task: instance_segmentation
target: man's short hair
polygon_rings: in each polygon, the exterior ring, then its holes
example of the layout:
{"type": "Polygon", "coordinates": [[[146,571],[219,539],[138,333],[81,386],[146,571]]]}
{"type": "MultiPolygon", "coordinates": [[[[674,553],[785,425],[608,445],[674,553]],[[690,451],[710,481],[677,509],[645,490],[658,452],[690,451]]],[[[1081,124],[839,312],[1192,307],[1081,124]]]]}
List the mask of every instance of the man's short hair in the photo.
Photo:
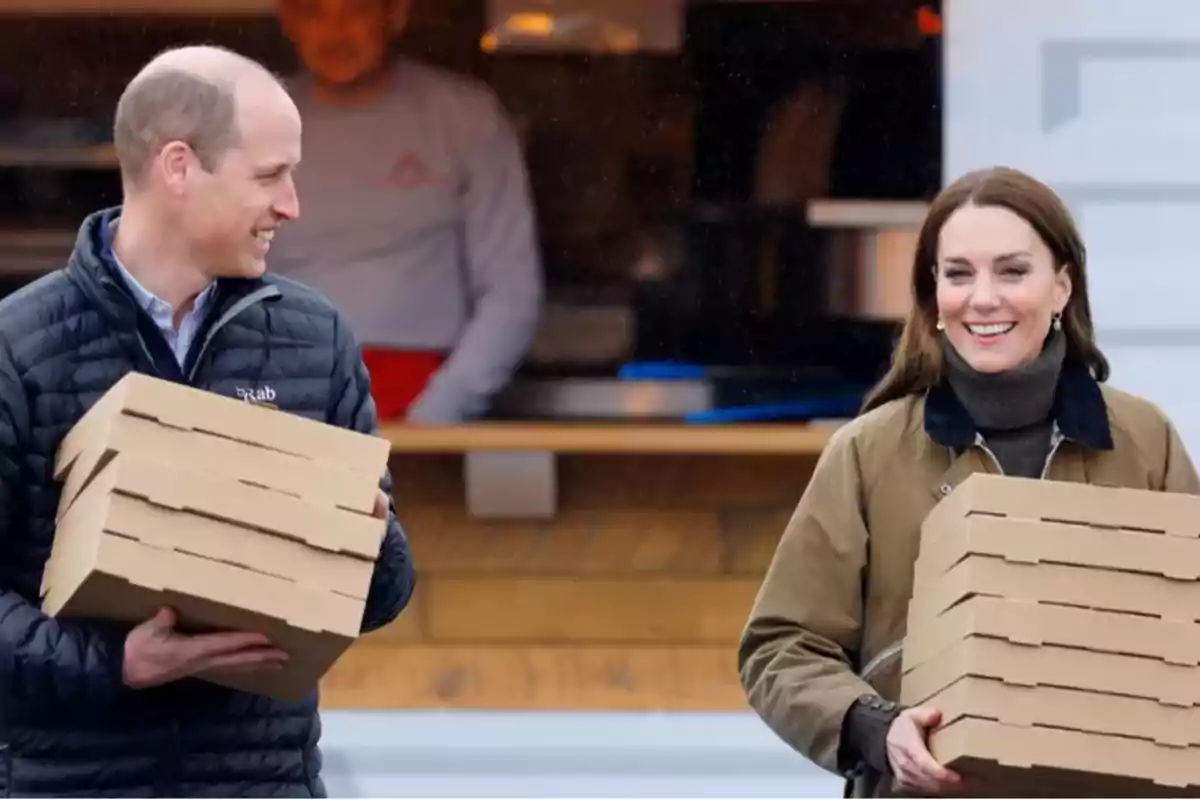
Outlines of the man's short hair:
{"type": "Polygon", "coordinates": [[[229,149],[237,145],[240,137],[238,126],[235,87],[232,82],[219,81],[179,69],[161,69],[135,79],[122,94],[116,108],[114,130],[114,144],[123,177],[135,183],[140,180],[150,161],[171,141],[182,141],[190,146],[205,170],[213,172],[229,149]]]}

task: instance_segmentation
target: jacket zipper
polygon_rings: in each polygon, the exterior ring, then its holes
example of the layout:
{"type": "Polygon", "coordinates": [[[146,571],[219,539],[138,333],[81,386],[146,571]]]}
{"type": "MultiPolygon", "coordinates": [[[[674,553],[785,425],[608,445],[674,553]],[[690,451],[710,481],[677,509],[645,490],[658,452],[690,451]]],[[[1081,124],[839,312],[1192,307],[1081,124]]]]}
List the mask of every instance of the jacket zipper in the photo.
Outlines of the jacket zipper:
{"type": "Polygon", "coordinates": [[[975,444],[989,457],[999,474],[1004,475],[1004,470],[998,459],[986,444],[985,440],[982,435],[977,433],[975,440],[975,444]]]}
{"type": "Polygon", "coordinates": [[[279,289],[270,285],[256,290],[240,299],[226,310],[210,327],[192,364],[191,369],[186,377],[189,384],[193,383],[198,368],[208,347],[217,335],[228,323],[242,312],[266,299],[280,294],[279,289]]]}
{"type": "MultiPolygon", "coordinates": [[[[279,289],[269,286],[258,289],[242,298],[223,313],[210,327],[203,341],[190,370],[186,377],[188,384],[192,384],[198,367],[206,350],[219,331],[239,314],[267,298],[279,295],[279,289]]],[[[154,365],[155,359],[140,331],[138,331],[137,336],[140,347],[149,364],[154,365]]]]}
{"type": "MultiPolygon", "coordinates": [[[[267,285],[245,296],[228,308],[210,327],[202,343],[186,379],[189,385],[193,383],[197,368],[206,350],[220,330],[239,314],[267,298],[280,295],[278,288],[267,285]]],[[[168,795],[178,794],[177,790],[166,787],[178,785],[179,723],[173,720],[171,724],[171,751],[172,765],[170,782],[165,781],[158,788],[162,789],[159,794],[168,795]]],[[[139,331],[138,339],[143,351],[147,356],[151,364],[155,363],[148,346],[139,331]]]]}
{"type": "Polygon", "coordinates": [[[146,358],[149,365],[158,373],[157,364],[140,330],[139,329],[136,333],[138,341],[142,351],[146,358]]]}
{"type": "Polygon", "coordinates": [[[1043,469],[1041,473],[1041,479],[1046,479],[1049,472],[1052,460],[1061,444],[1066,438],[1059,429],[1056,422],[1053,431],[1051,441],[1051,446],[1044,463],[1043,469]]]}
{"type": "MultiPolygon", "coordinates": [[[[1062,443],[1066,438],[1055,423],[1053,430],[1050,449],[1044,461],[1043,468],[1040,475],[1041,480],[1047,478],[1053,459],[1062,443]]],[[[1003,469],[993,452],[988,448],[981,434],[976,434],[976,444],[982,451],[988,455],[1000,473],[1004,474],[1003,469]]]]}
{"type": "Polygon", "coordinates": [[[881,651],[873,658],[868,663],[860,672],[860,676],[863,680],[867,680],[888,662],[896,657],[903,651],[904,638],[888,646],[881,651]]]}

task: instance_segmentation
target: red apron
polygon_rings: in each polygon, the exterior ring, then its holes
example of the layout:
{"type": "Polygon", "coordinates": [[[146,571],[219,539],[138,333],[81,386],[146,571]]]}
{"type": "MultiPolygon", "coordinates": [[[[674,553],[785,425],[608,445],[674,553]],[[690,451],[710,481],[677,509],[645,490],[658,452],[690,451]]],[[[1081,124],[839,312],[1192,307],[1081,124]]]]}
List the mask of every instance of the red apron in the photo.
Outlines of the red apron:
{"type": "Polygon", "coordinates": [[[425,388],[432,376],[446,360],[444,355],[422,351],[410,351],[364,346],[362,350],[363,360],[371,380],[371,393],[377,408],[377,416],[380,421],[390,421],[404,418],[413,402],[425,388]]]}

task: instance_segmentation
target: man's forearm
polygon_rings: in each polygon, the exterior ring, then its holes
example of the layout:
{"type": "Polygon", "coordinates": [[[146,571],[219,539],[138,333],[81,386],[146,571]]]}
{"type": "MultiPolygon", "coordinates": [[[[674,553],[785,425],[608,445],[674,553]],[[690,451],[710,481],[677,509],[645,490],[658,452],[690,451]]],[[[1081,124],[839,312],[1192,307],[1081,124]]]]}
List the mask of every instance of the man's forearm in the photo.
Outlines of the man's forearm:
{"type": "Polygon", "coordinates": [[[519,294],[509,292],[485,299],[445,364],[433,377],[410,411],[409,419],[416,422],[455,422],[481,414],[486,410],[492,396],[506,384],[527,350],[536,330],[540,305],[540,287],[533,287],[519,294]]]}

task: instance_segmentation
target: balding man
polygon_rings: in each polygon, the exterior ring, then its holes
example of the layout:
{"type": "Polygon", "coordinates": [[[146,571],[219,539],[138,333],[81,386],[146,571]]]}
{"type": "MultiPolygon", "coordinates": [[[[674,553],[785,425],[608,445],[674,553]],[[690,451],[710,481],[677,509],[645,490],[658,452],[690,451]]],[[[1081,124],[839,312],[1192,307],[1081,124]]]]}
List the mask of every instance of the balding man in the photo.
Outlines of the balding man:
{"type": "MultiPolygon", "coordinates": [[[[86,217],[67,265],[0,302],[0,791],[6,796],[322,796],[316,688],[304,702],[287,703],[223,688],[193,677],[209,671],[271,669],[287,657],[257,635],[237,632],[189,635],[176,631],[170,609],[137,626],[47,617],[38,607],[40,579],[55,531],[54,453],[63,434],[125,373],[137,371],[233,397],[267,388],[282,410],[363,432],[373,431],[375,415],[364,367],[345,319],[315,291],[264,274],[264,261],[276,230],[299,214],[292,174],[300,158],[301,124],[296,108],[276,80],[255,62],[216,48],[186,48],[162,54],[132,80],[116,107],[115,140],[125,188],[124,204],[86,217]]],[[[389,478],[383,475],[378,513],[390,522],[368,597],[362,630],[378,628],[396,617],[411,596],[414,578],[407,545],[391,507],[389,478]]]]}

